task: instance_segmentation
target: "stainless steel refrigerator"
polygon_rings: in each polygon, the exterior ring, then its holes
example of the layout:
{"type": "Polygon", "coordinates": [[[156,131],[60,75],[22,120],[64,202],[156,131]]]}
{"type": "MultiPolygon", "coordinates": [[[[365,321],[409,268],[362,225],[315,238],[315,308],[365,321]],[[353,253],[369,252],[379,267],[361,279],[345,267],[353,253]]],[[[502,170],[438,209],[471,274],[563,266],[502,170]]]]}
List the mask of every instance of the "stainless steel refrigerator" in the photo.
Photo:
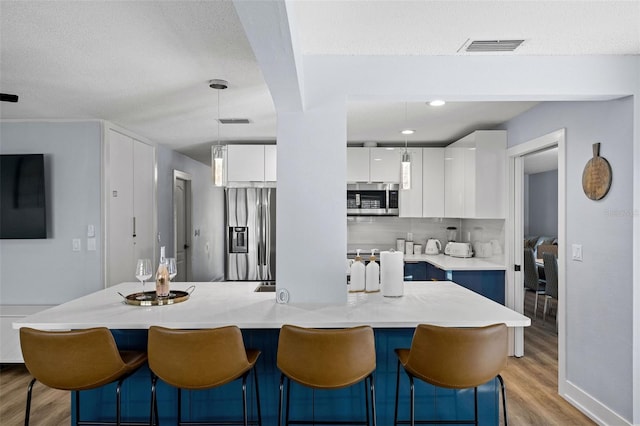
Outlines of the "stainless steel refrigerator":
{"type": "Polygon", "coordinates": [[[230,281],[275,281],[275,188],[225,188],[226,204],[226,251],[225,280],[230,281]]]}

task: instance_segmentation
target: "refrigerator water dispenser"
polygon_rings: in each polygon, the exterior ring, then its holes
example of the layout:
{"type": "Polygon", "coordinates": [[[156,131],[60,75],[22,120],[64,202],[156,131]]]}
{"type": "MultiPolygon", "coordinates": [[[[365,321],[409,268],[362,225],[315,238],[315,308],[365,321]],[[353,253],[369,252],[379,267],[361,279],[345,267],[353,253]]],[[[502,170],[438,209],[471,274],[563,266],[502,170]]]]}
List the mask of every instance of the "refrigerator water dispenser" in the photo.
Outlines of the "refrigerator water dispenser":
{"type": "Polygon", "coordinates": [[[229,252],[232,253],[248,253],[248,227],[229,227],[229,239],[230,243],[229,252]]]}

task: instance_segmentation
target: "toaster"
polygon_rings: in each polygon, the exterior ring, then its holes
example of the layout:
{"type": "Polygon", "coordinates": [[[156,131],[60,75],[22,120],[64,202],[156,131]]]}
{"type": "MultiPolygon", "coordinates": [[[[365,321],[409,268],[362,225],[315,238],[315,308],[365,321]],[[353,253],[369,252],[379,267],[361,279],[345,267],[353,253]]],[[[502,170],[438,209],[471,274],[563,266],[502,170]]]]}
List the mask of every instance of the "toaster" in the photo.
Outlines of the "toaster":
{"type": "Polygon", "coordinates": [[[469,243],[452,242],[448,244],[449,248],[449,255],[453,257],[459,257],[464,258],[473,257],[473,252],[472,245],[469,243]]]}

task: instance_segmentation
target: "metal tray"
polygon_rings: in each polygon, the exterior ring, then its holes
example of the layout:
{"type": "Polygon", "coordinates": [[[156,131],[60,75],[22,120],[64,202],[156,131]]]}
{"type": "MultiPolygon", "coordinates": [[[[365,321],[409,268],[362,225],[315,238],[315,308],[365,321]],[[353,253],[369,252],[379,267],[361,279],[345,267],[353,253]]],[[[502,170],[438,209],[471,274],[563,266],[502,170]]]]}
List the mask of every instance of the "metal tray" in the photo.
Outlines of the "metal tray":
{"type": "Polygon", "coordinates": [[[189,299],[190,294],[195,290],[195,286],[189,286],[186,291],[178,290],[171,290],[169,296],[165,297],[157,297],[155,291],[150,291],[133,293],[125,296],[119,293],[123,298],[126,304],[138,306],[159,306],[180,303],[189,299]]]}

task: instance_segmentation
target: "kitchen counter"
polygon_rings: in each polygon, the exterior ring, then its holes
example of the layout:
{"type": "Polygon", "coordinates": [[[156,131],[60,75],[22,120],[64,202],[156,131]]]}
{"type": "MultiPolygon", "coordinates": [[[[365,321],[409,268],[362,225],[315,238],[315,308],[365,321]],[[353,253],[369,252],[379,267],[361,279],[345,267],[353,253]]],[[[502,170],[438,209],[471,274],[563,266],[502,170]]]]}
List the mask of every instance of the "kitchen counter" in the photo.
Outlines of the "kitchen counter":
{"type": "Polygon", "coordinates": [[[253,292],[258,282],[222,282],[174,283],[172,289],[183,290],[195,283],[195,289],[188,300],[174,305],[142,307],[125,304],[118,292],[125,295],[140,291],[140,283],[123,283],[88,295],[13,322],[13,328],[28,327],[51,330],[80,329],[102,326],[112,329],[148,329],[152,324],[175,328],[205,328],[234,324],[244,329],[268,329],[279,328],[286,323],[319,328],[348,327],[367,324],[377,328],[412,328],[421,322],[447,326],[475,327],[504,321],[509,327],[530,326],[530,319],[473,292],[451,282],[405,282],[405,296],[398,298],[387,298],[378,293],[349,293],[347,303],[343,305],[288,305],[275,303],[275,293],[259,293],[253,292]]]}
{"type": "MultiPolygon", "coordinates": [[[[392,349],[410,346],[415,326],[421,322],[446,326],[475,327],[504,322],[510,327],[530,326],[530,319],[452,282],[445,281],[405,282],[405,296],[398,298],[386,298],[380,294],[350,293],[344,305],[288,305],[275,303],[275,293],[254,292],[258,282],[220,282],[172,283],[173,290],[186,290],[191,284],[196,287],[188,300],[177,304],[145,307],[125,304],[118,292],[125,295],[140,291],[142,285],[133,282],[120,284],[14,321],[13,328],[28,327],[51,330],[80,329],[99,326],[110,327],[119,348],[144,350],[147,346],[147,329],[152,325],[192,329],[214,327],[235,324],[241,328],[245,345],[262,350],[258,365],[263,426],[276,426],[280,372],[276,364],[279,330],[284,323],[321,328],[348,327],[367,324],[374,328],[376,343],[376,403],[378,425],[393,424],[394,402],[395,383],[397,359],[392,349]]],[[[347,418],[353,415],[353,407],[363,406],[362,392],[351,387],[335,391],[316,399],[315,410],[310,401],[315,397],[310,389],[297,386],[293,389],[291,405],[293,411],[304,417],[316,416],[316,420],[329,413],[347,418]]],[[[200,421],[222,413],[241,413],[242,407],[235,381],[220,388],[183,393],[183,404],[193,408],[191,421],[200,421]]],[[[128,421],[146,421],[149,413],[150,372],[146,366],[128,379],[122,398],[123,413],[127,413],[128,421]]],[[[439,410],[473,410],[473,401],[466,390],[441,392],[422,384],[427,389],[416,396],[417,415],[434,418],[434,397],[439,410]]],[[[84,419],[97,419],[112,414],[113,387],[107,386],[83,392],[81,407],[84,419]]],[[[496,379],[478,388],[479,414],[482,424],[499,424],[499,394],[496,379]]],[[[176,389],[160,381],[158,385],[158,402],[162,424],[177,424],[176,389]]],[[[408,384],[403,385],[400,392],[402,417],[408,413],[408,384]]],[[[75,398],[71,398],[72,423],[75,419],[75,398]]],[[[248,408],[250,415],[256,415],[256,407],[252,403],[248,408]]],[[[248,382],[248,394],[253,395],[253,380],[248,382]]]]}
{"type": "Polygon", "coordinates": [[[487,258],[479,258],[475,257],[465,258],[454,257],[442,254],[432,255],[420,254],[422,255],[404,255],[405,262],[427,262],[435,266],[440,269],[447,271],[462,271],[473,270],[477,271],[486,270],[506,270],[504,255],[495,256],[487,258]]]}

